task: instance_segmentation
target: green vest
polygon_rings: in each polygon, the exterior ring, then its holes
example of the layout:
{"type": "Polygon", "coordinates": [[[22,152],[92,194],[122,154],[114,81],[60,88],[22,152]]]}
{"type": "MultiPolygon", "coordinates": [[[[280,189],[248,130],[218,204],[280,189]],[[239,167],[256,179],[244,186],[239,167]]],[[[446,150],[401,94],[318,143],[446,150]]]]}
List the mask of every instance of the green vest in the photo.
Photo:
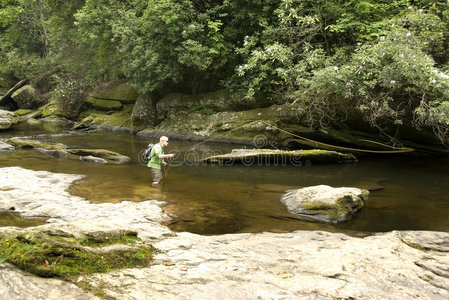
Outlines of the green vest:
{"type": "Polygon", "coordinates": [[[150,153],[150,160],[147,165],[148,167],[156,169],[161,169],[161,167],[163,159],[159,158],[159,155],[164,154],[163,148],[161,144],[159,143],[158,143],[154,145],[150,153]]]}

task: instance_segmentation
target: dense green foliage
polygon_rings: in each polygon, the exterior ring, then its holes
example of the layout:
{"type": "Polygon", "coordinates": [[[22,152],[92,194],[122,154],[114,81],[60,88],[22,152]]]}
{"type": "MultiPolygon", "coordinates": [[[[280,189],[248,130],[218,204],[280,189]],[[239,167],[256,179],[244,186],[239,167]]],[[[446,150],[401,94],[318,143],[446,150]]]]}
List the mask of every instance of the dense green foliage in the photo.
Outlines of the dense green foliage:
{"type": "Polygon", "coordinates": [[[58,100],[68,116],[75,117],[89,88],[101,82],[116,79],[124,79],[132,84],[141,92],[161,96],[169,92],[197,93],[226,88],[240,96],[250,98],[260,95],[278,102],[296,101],[307,114],[311,126],[326,126],[338,123],[357,115],[385,135],[393,137],[406,122],[416,128],[431,127],[442,142],[447,143],[449,94],[449,3],[445,0],[252,0],[73,0],[0,0],[0,86],[6,87],[23,78],[40,78],[46,73],[58,100]]]}

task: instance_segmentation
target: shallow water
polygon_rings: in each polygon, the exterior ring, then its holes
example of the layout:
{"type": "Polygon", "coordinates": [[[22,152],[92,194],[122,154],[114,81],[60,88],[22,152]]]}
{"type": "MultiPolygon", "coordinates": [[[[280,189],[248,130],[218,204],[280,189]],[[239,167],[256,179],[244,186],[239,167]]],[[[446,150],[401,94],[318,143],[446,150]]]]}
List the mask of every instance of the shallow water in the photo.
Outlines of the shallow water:
{"type": "Polygon", "coordinates": [[[374,232],[397,230],[432,230],[449,231],[449,158],[417,158],[398,156],[359,157],[360,162],[350,164],[316,165],[303,162],[302,166],[272,165],[253,165],[211,166],[195,161],[208,153],[225,153],[238,146],[214,143],[202,143],[171,140],[165,153],[172,152],[178,154],[165,171],[165,183],[159,188],[151,188],[151,176],[148,168],[139,163],[138,154],[151,140],[138,138],[129,134],[106,133],[93,133],[87,134],[65,131],[61,135],[56,128],[51,133],[38,126],[29,126],[10,131],[0,133],[0,139],[12,136],[33,136],[37,139],[64,143],[72,148],[102,148],[119,152],[132,158],[131,162],[121,165],[109,165],[95,164],[67,158],[54,158],[32,150],[21,150],[0,153],[0,167],[19,166],[29,169],[88,175],[71,187],[71,193],[84,197],[94,203],[127,201],[161,200],[166,202],[165,211],[175,215],[169,226],[175,231],[187,231],[203,234],[216,234],[240,232],[286,232],[296,230],[319,230],[336,231],[362,235],[374,232]],[[280,199],[284,191],[323,183],[335,187],[346,186],[383,188],[372,192],[364,208],[349,221],[338,225],[326,225],[300,220],[287,212],[280,199]]]}
{"type": "Polygon", "coordinates": [[[45,224],[45,222],[47,218],[24,218],[20,217],[17,213],[10,211],[6,212],[0,212],[0,227],[5,226],[14,226],[23,228],[28,227],[32,227],[41,225],[45,224]]]}

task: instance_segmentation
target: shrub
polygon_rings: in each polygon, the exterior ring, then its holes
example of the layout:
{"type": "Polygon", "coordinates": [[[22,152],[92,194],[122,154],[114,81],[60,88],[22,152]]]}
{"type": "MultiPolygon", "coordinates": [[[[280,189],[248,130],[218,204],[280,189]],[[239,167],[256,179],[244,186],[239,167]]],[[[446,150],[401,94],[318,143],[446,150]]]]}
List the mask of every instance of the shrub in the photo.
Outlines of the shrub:
{"type": "Polygon", "coordinates": [[[300,100],[312,124],[324,126],[332,122],[344,119],[352,112],[358,112],[372,126],[376,128],[383,134],[393,138],[395,133],[407,117],[414,116],[414,125],[418,127],[424,125],[432,126],[440,141],[444,143],[445,130],[439,127],[445,126],[446,103],[449,98],[449,77],[435,68],[433,59],[421,50],[421,40],[405,29],[398,29],[393,31],[373,45],[363,45],[355,53],[349,63],[341,66],[328,67],[315,72],[314,77],[310,80],[308,88],[301,96],[300,100]]]}

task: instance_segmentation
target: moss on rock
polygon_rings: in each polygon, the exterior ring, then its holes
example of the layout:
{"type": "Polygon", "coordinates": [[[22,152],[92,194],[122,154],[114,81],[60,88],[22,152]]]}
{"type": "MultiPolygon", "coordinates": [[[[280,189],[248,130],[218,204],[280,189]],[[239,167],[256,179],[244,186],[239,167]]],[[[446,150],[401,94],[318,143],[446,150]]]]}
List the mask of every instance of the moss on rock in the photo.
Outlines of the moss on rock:
{"type": "Polygon", "coordinates": [[[92,110],[81,113],[82,120],[77,123],[74,127],[74,129],[87,128],[93,125],[100,126],[108,126],[125,127],[132,128],[132,116],[131,118],[132,105],[126,105],[122,111],[114,112],[113,113],[97,110],[92,110]]]}
{"type": "Polygon", "coordinates": [[[364,201],[354,201],[352,197],[347,196],[342,198],[338,199],[334,206],[328,203],[317,201],[306,201],[302,202],[303,208],[311,215],[328,215],[329,220],[336,221],[346,219],[346,216],[350,215],[364,206],[364,201]]]}
{"type": "Polygon", "coordinates": [[[50,102],[45,105],[40,107],[37,114],[33,117],[47,118],[50,119],[60,119],[64,116],[64,112],[61,109],[56,101],[57,100],[51,99],[50,102]]]}
{"type": "Polygon", "coordinates": [[[10,138],[7,142],[17,148],[39,148],[47,150],[64,151],[68,148],[66,145],[60,143],[54,144],[43,143],[43,142],[36,140],[26,139],[14,138],[10,138]]]}
{"type": "Polygon", "coordinates": [[[0,238],[0,256],[5,260],[15,265],[24,270],[43,277],[58,277],[72,282],[78,275],[100,272],[105,272],[116,269],[134,267],[145,266],[149,264],[152,259],[153,247],[142,244],[135,234],[124,233],[114,240],[117,243],[122,244],[125,239],[127,246],[103,249],[97,247],[106,245],[101,242],[97,242],[95,248],[87,246],[83,239],[74,238],[73,236],[56,232],[47,232],[39,231],[32,231],[12,236],[8,236],[0,238]]]}
{"type": "Polygon", "coordinates": [[[103,87],[101,91],[94,92],[91,96],[100,99],[116,100],[125,103],[135,103],[138,96],[138,91],[128,84],[124,83],[117,85],[114,83],[109,86],[103,87]]]}
{"type": "Polygon", "coordinates": [[[32,113],[34,111],[30,109],[19,109],[13,112],[15,113],[15,114],[19,116],[24,116],[32,113]]]}
{"type": "Polygon", "coordinates": [[[328,163],[351,162],[356,162],[357,160],[355,156],[351,154],[346,154],[333,151],[314,149],[316,150],[305,150],[287,151],[268,149],[234,149],[231,153],[222,155],[216,155],[205,158],[203,161],[216,164],[241,163],[245,164],[256,163],[260,164],[261,162],[270,163],[277,165],[284,165],[288,164],[295,165],[303,165],[303,163],[328,163]]]}
{"type": "Polygon", "coordinates": [[[103,149],[71,149],[67,150],[67,152],[73,155],[86,156],[92,156],[101,158],[105,159],[109,161],[113,161],[118,163],[122,163],[126,162],[130,160],[130,158],[126,156],[119,153],[103,149]]]}
{"type": "Polygon", "coordinates": [[[121,102],[120,101],[112,100],[102,99],[91,97],[87,97],[85,102],[90,104],[95,108],[99,110],[109,111],[110,110],[121,110],[123,106],[121,102]]]}
{"type": "Polygon", "coordinates": [[[348,220],[363,206],[369,195],[369,191],[361,189],[344,187],[338,188],[334,188],[324,185],[317,185],[295,190],[290,190],[281,197],[281,201],[287,208],[290,213],[311,218],[315,220],[327,223],[338,223],[348,220]]]}

